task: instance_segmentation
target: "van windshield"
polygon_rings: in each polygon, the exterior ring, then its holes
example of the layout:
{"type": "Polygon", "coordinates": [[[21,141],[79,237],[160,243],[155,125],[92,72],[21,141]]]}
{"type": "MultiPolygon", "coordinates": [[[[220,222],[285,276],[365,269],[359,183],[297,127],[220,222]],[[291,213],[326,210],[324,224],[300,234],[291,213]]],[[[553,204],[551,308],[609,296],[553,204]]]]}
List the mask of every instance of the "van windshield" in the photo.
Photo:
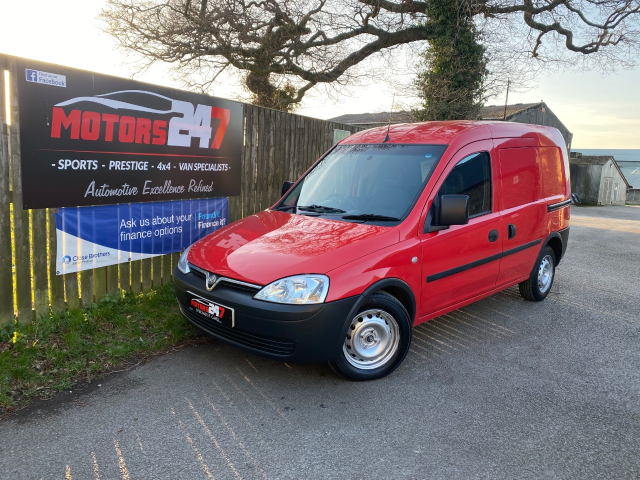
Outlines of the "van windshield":
{"type": "Polygon", "coordinates": [[[374,145],[346,145],[338,146],[333,150],[309,172],[275,209],[308,215],[325,215],[337,220],[354,221],[361,221],[393,225],[404,219],[415,203],[431,175],[437,163],[446,149],[446,145],[424,145],[376,144],[374,145]]]}

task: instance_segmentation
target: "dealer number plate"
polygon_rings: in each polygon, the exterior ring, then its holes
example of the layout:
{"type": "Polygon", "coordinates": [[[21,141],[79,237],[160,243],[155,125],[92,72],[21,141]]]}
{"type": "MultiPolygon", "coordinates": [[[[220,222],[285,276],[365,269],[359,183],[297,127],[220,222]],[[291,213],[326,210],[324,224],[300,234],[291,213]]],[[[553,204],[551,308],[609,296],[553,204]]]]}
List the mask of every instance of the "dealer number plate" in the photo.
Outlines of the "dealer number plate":
{"type": "Polygon", "coordinates": [[[235,326],[235,317],[233,309],[211,301],[201,297],[191,292],[187,292],[188,309],[197,314],[226,326],[233,327],[235,326]]]}

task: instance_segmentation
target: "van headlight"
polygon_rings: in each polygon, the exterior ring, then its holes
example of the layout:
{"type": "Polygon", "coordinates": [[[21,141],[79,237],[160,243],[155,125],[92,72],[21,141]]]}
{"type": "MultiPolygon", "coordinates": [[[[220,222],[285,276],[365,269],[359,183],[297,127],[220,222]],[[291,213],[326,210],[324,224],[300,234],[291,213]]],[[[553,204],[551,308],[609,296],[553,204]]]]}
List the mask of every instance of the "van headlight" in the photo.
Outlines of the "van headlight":
{"type": "Polygon", "coordinates": [[[324,275],[296,275],[275,281],[261,289],[253,298],[276,303],[295,304],[318,304],[324,302],[328,293],[329,283],[329,278],[324,275]]]}
{"type": "Polygon", "coordinates": [[[187,274],[191,271],[190,270],[187,260],[187,257],[191,246],[189,246],[182,253],[178,262],[178,268],[183,274],[187,274]]]}

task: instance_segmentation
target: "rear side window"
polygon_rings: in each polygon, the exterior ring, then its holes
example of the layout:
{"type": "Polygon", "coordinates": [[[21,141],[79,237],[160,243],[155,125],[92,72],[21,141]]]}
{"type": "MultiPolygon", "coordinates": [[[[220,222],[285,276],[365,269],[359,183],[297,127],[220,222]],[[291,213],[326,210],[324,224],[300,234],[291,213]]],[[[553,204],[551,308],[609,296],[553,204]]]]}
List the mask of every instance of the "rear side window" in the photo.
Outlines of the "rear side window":
{"type": "Polygon", "coordinates": [[[521,148],[512,148],[500,150],[500,164],[502,187],[503,208],[507,209],[534,202],[542,198],[542,186],[540,170],[540,161],[537,153],[537,149],[532,147],[523,147],[521,148]]]}
{"type": "Polygon", "coordinates": [[[491,162],[488,152],[480,152],[468,156],[459,161],[447,177],[441,186],[438,195],[453,194],[468,195],[470,206],[470,217],[486,214],[492,212],[491,177],[491,162]]]}
{"type": "Polygon", "coordinates": [[[542,198],[546,198],[564,193],[565,178],[563,172],[563,163],[560,149],[556,147],[539,147],[539,154],[542,173],[542,198]]]}

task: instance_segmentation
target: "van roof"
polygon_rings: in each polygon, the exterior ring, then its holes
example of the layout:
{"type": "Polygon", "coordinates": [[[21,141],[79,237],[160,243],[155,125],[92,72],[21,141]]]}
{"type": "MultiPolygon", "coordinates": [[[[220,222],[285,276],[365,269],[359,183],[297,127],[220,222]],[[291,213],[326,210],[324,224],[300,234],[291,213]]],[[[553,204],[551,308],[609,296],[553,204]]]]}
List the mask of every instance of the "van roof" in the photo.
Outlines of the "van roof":
{"type": "Polygon", "coordinates": [[[382,143],[389,131],[389,140],[385,143],[394,144],[433,144],[450,145],[464,138],[465,143],[492,138],[503,138],[526,137],[538,139],[539,145],[559,146],[564,145],[564,141],[558,142],[559,131],[553,127],[498,121],[480,121],[460,120],[458,121],[441,121],[398,124],[388,126],[378,127],[353,134],[341,141],[340,144],[369,144],[382,143]]]}

